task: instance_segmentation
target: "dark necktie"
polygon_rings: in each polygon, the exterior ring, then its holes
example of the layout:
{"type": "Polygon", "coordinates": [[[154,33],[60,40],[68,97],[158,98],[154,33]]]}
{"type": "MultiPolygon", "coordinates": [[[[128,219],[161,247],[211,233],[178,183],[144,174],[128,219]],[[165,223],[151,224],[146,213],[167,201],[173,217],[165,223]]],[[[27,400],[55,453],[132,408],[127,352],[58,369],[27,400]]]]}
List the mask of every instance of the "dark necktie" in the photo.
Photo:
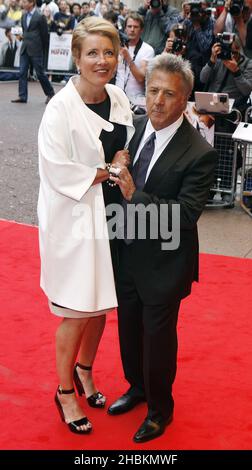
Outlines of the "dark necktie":
{"type": "Polygon", "coordinates": [[[151,159],[153,155],[155,146],[155,141],[156,135],[154,131],[148,138],[140,152],[138,159],[133,167],[132,172],[132,177],[136,186],[137,190],[142,190],[145,184],[145,181],[148,168],[150,164],[151,159]]]}
{"type": "MultiPolygon", "coordinates": [[[[147,171],[154,153],[156,135],[154,131],[148,138],[140,152],[138,159],[132,169],[131,174],[135,184],[137,190],[142,190],[145,184],[146,177],[147,171]]],[[[123,198],[124,218],[124,240],[127,245],[131,244],[133,240],[127,238],[127,228],[128,224],[127,219],[127,201],[123,198]]]]}

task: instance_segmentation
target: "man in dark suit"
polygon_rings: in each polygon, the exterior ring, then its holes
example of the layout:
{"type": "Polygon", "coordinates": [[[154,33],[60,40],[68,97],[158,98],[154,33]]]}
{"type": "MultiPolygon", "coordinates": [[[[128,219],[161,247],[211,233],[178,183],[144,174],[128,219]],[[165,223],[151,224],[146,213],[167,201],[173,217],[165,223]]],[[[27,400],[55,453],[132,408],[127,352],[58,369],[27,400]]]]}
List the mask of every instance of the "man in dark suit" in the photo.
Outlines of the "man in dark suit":
{"type": "Polygon", "coordinates": [[[23,40],[20,53],[20,67],[19,90],[19,98],[11,101],[14,103],[26,103],[28,96],[28,89],[27,84],[29,64],[32,63],[43,90],[46,96],[46,105],[54,94],[53,88],[44,70],[44,54],[48,41],[48,29],[46,19],[36,8],[36,4],[35,0],[23,0],[23,8],[27,12],[22,15],[21,24],[23,31],[23,40]]]}
{"type": "MultiPolygon", "coordinates": [[[[138,443],[147,441],[161,435],[173,418],[174,401],[172,394],[172,385],[175,379],[177,362],[177,320],[181,299],[190,294],[192,282],[198,279],[198,245],[197,222],[207,200],[209,189],[213,180],[217,156],[216,152],[187,121],[183,114],[193,86],[193,76],[189,62],[171,54],[162,54],[149,62],[147,74],[147,116],[138,117],[135,123],[136,131],[129,148],[133,166],[121,170],[119,177],[110,178],[119,185],[124,198],[123,205],[125,209],[140,208],[152,208],[159,216],[159,224],[170,231],[177,216],[177,222],[170,245],[161,234],[153,236],[158,224],[150,215],[146,219],[146,228],[142,227],[144,218],[137,219],[138,229],[146,230],[146,237],[135,236],[134,240],[130,240],[128,231],[125,239],[120,241],[119,265],[117,276],[119,335],[122,360],[125,376],[130,385],[129,390],[108,408],[109,415],[116,415],[129,411],[142,401],[147,401],[148,415],[133,438],[138,443]]],[[[126,228],[130,225],[128,210],[126,228]]]]}

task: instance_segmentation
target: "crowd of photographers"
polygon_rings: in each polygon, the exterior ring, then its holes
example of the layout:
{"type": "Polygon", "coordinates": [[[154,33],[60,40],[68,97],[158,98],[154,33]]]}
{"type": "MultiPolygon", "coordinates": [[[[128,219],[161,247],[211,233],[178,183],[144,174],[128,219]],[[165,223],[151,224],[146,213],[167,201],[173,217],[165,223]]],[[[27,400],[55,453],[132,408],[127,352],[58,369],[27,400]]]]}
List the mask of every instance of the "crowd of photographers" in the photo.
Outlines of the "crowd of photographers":
{"type": "MultiPolygon", "coordinates": [[[[140,104],[145,94],[145,72],[148,61],[157,54],[167,52],[181,55],[191,62],[195,77],[195,90],[202,91],[228,92],[231,98],[235,98],[235,106],[243,112],[249,102],[248,100],[252,90],[252,29],[252,0],[214,0],[214,2],[183,2],[181,12],[169,4],[167,0],[145,0],[136,12],[130,12],[126,5],[116,0],[92,0],[81,4],[72,0],[37,0],[37,7],[45,19],[49,33],[56,32],[59,36],[65,33],[71,33],[78,22],[87,16],[94,15],[102,16],[113,22],[119,31],[121,42],[121,49],[117,75],[114,80],[116,84],[122,87],[134,105],[140,104]]],[[[15,55],[23,36],[20,30],[23,0],[0,0],[0,27],[5,30],[6,40],[0,51],[0,67],[15,67],[15,55]]]]}

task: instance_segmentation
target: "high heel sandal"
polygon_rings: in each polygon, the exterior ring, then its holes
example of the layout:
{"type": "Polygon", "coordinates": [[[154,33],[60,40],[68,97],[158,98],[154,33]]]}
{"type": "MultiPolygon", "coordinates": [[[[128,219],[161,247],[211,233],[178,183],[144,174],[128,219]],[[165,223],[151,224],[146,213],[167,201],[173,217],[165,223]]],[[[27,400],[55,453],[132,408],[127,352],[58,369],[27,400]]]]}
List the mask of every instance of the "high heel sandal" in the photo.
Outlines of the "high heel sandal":
{"type": "MultiPolygon", "coordinates": [[[[77,371],[77,367],[78,367],[83,370],[91,371],[92,370],[92,366],[85,366],[77,362],[75,365],[73,374],[73,378],[78,392],[79,396],[85,395],[85,392],[84,387],[82,381],[81,381],[77,371]]],[[[103,394],[98,391],[91,395],[92,396],[86,397],[87,401],[90,407],[97,408],[104,408],[106,400],[106,399],[103,394]]]]}
{"type": "Polygon", "coordinates": [[[73,388],[69,390],[64,390],[59,386],[58,386],[55,397],[55,402],[61,417],[62,421],[66,423],[68,426],[71,432],[78,434],[87,434],[91,432],[92,428],[91,424],[88,419],[87,417],[84,417],[78,420],[77,420],[67,423],[65,417],[62,405],[58,397],[58,392],[61,396],[61,394],[71,394],[75,392],[74,388],[73,388]],[[87,426],[90,425],[90,427],[88,427],[84,430],[85,429],[79,429],[77,428],[83,425],[87,426]]]}

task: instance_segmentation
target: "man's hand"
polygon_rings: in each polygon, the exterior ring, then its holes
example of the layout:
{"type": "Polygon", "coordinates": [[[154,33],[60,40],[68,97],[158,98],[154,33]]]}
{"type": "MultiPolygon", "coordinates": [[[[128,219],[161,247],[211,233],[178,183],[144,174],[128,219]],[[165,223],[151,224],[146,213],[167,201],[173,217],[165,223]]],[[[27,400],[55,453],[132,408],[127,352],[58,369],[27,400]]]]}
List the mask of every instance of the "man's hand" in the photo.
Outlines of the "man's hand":
{"type": "Polygon", "coordinates": [[[124,198],[128,201],[130,201],[136,189],[134,182],[131,175],[126,167],[123,167],[120,173],[120,177],[116,177],[110,176],[110,180],[115,182],[120,188],[122,194],[124,198]]]}
{"type": "Polygon", "coordinates": [[[226,0],[225,2],[224,9],[228,12],[230,8],[231,2],[233,0],[226,0]]]}
{"type": "Polygon", "coordinates": [[[233,58],[229,60],[224,60],[223,63],[227,69],[228,69],[233,73],[237,72],[239,71],[239,67],[237,61],[233,58]]]}
{"type": "Polygon", "coordinates": [[[163,52],[171,53],[172,51],[174,39],[170,38],[168,38],[166,42],[164,51],[163,52]]]}
{"type": "Polygon", "coordinates": [[[130,56],[128,48],[125,46],[120,48],[120,54],[125,61],[129,64],[132,60],[132,57],[130,56]]]}
{"type": "Polygon", "coordinates": [[[220,43],[215,43],[212,47],[210,61],[215,64],[217,59],[217,57],[221,52],[221,47],[220,43]]]}
{"type": "Polygon", "coordinates": [[[150,0],[144,0],[143,7],[144,9],[148,10],[150,6],[150,0]]]}
{"type": "Polygon", "coordinates": [[[129,151],[126,149],[118,151],[117,151],[113,158],[111,165],[121,168],[126,167],[128,166],[130,162],[130,158],[129,151]]]}

